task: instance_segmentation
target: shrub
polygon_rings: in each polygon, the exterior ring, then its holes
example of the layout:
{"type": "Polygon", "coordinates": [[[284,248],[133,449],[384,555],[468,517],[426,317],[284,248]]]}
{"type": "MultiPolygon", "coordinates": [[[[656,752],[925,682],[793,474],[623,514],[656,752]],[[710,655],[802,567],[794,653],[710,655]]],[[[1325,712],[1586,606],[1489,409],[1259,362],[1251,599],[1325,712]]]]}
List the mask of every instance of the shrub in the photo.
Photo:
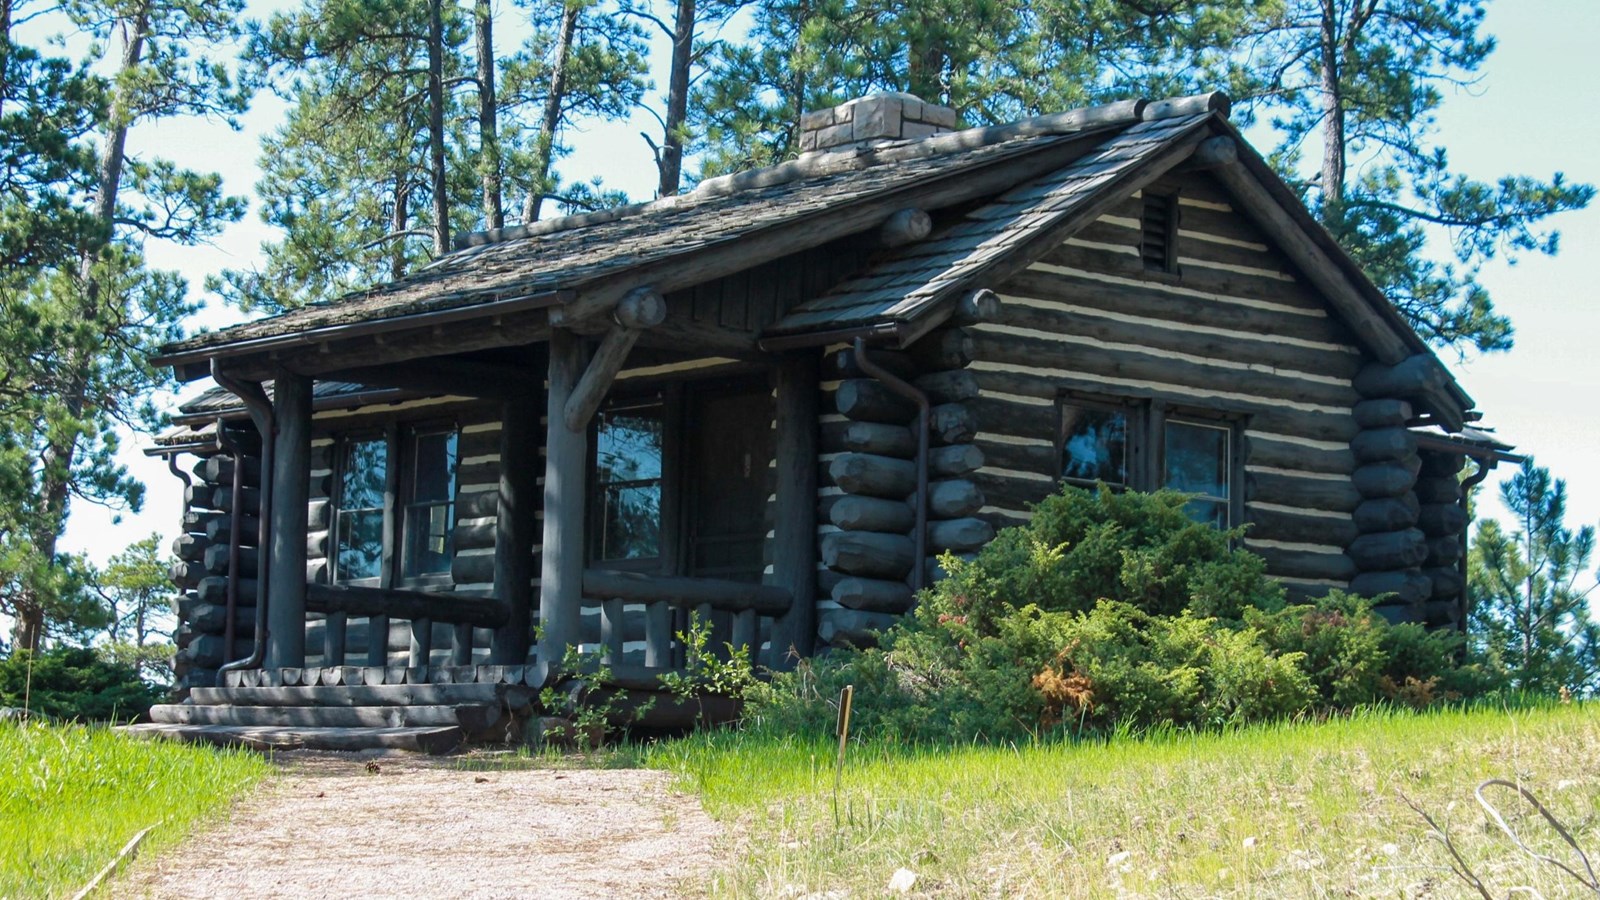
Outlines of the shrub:
{"type": "Polygon", "coordinates": [[[108,721],[127,722],[143,717],[161,697],[160,690],[143,683],[133,666],[104,660],[91,649],[59,647],[36,654],[20,649],[0,663],[0,706],[23,707],[25,703],[31,712],[56,719],[89,722],[108,721]],[[31,659],[31,686],[28,680],[31,659]]]}
{"type": "Polygon", "coordinates": [[[1286,605],[1282,587],[1265,575],[1264,560],[1235,546],[1240,532],[1222,532],[1187,518],[1184,495],[1093,492],[1069,487],[1038,505],[1030,524],[1003,531],[970,562],[947,556],[941,562],[949,577],[922,593],[915,613],[883,634],[877,649],[836,649],[752,689],[747,697],[750,720],[781,731],[826,732],[834,723],[832,700],[845,684],[854,684],[856,729],[892,739],[938,742],[1026,740],[1062,730],[1077,733],[1148,727],[1215,727],[1390,700],[1420,705],[1483,690],[1482,676],[1459,665],[1460,639],[1413,626],[1391,626],[1363,599],[1338,593],[1311,604],[1286,605]]]}

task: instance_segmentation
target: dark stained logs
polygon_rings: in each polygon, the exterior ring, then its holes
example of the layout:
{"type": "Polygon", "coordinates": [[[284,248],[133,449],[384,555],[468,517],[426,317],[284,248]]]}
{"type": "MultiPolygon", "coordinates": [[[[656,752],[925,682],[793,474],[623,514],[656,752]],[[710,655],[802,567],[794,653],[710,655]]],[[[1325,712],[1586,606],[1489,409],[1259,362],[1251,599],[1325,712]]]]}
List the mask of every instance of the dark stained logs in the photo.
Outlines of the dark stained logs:
{"type": "Polygon", "coordinates": [[[894,424],[906,424],[916,415],[916,407],[908,400],[893,393],[880,383],[869,379],[852,379],[841,382],[835,394],[835,401],[839,412],[848,418],[859,421],[894,424]]]}
{"type": "Polygon", "coordinates": [[[1400,531],[1364,534],[1352,541],[1345,551],[1363,571],[1383,571],[1404,569],[1420,565],[1427,556],[1427,546],[1423,533],[1413,528],[1400,531]]]}
{"type": "Polygon", "coordinates": [[[792,665],[795,657],[809,656],[814,647],[817,543],[816,516],[818,433],[818,360],[803,352],[784,356],[778,363],[775,378],[775,521],[772,549],[772,583],[786,590],[793,599],[788,609],[773,623],[767,664],[777,668],[792,665]]]}
{"type": "Polygon", "coordinates": [[[929,413],[931,430],[936,440],[946,444],[957,444],[970,442],[977,433],[977,419],[969,403],[947,403],[931,407],[929,413]]]}
{"type": "MultiPolygon", "coordinates": [[[[196,595],[201,602],[221,604],[225,602],[228,578],[221,576],[213,576],[200,579],[196,587],[196,595]]],[[[239,584],[238,596],[241,602],[247,601],[253,604],[257,595],[258,583],[253,579],[242,579],[239,584]]]]}
{"type": "Polygon", "coordinates": [[[953,479],[932,482],[929,487],[929,511],[933,517],[950,519],[969,516],[985,506],[984,492],[970,479],[953,479]]]}
{"type": "Polygon", "coordinates": [[[914,601],[912,590],[903,581],[854,577],[845,577],[832,589],[832,598],[841,605],[851,609],[886,613],[901,614],[910,610],[914,601]]]}
{"type": "Polygon", "coordinates": [[[976,346],[968,332],[960,328],[951,328],[932,333],[915,342],[907,352],[923,371],[935,371],[966,368],[977,356],[976,346]]]}
{"type": "Polygon", "coordinates": [[[984,452],[974,444],[967,443],[934,448],[930,452],[929,462],[930,474],[936,476],[960,476],[976,471],[984,465],[985,457],[984,452]]]}
{"type": "Polygon", "coordinates": [[[891,579],[904,578],[914,565],[914,545],[909,536],[868,532],[838,532],[825,535],[822,542],[823,561],[831,568],[852,575],[891,579]]]}
{"type": "Polygon", "coordinates": [[[789,591],[781,586],[753,584],[719,579],[652,575],[642,573],[592,569],[585,569],[582,576],[583,596],[599,599],[618,599],[628,602],[650,603],[663,602],[690,609],[703,604],[719,609],[734,611],[753,609],[764,615],[779,615],[790,607],[791,599],[789,591]]]}
{"type": "Polygon", "coordinates": [[[1353,484],[1363,497],[1370,498],[1399,497],[1410,491],[1415,483],[1415,471],[1408,466],[1398,463],[1376,463],[1358,467],[1352,477],[1353,484]]]}
{"type": "Polygon", "coordinates": [[[1416,523],[1421,530],[1430,537],[1441,537],[1458,535],[1468,525],[1469,517],[1466,511],[1457,503],[1433,503],[1421,507],[1416,523]]]}
{"type": "MultiPolygon", "coordinates": [[[[204,552],[204,568],[207,573],[215,575],[225,575],[230,574],[228,570],[229,556],[229,546],[219,544],[208,547],[204,552]]],[[[252,578],[257,574],[258,550],[254,547],[239,547],[239,555],[240,573],[233,573],[252,578]]]]}
{"type": "Polygon", "coordinates": [[[1351,579],[1350,591],[1368,597],[1376,597],[1388,594],[1396,594],[1402,603],[1416,603],[1428,596],[1432,589],[1432,580],[1417,569],[1362,573],[1351,579]]]}
{"type": "Polygon", "coordinates": [[[1438,537],[1429,539],[1426,544],[1426,555],[1421,562],[1428,566],[1446,566],[1454,564],[1459,560],[1461,552],[1461,544],[1459,535],[1452,534],[1447,536],[1438,537]]]}
{"type": "Polygon", "coordinates": [[[928,394],[932,402],[938,404],[963,401],[977,397],[979,393],[979,387],[975,378],[970,372],[963,370],[951,370],[923,375],[913,381],[914,385],[928,394]]]}
{"type": "Polygon", "coordinates": [[[1465,465],[1466,458],[1463,454],[1443,453],[1430,451],[1422,455],[1423,465],[1420,473],[1425,476],[1436,477],[1455,477],[1465,465]]]}
{"type": "Polygon", "coordinates": [[[1344,546],[1358,534],[1356,526],[1349,518],[1333,517],[1279,509],[1266,509],[1252,505],[1246,507],[1246,519],[1253,524],[1247,535],[1281,541],[1344,546]]]}
{"type": "Polygon", "coordinates": [[[271,518],[270,591],[267,600],[267,650],[264,662],[270,668],[303,666],[305,658],[305,632],[307,555],[304,548],[308,517],[312,394],[311,379],[283,372],[275,380],[273,403],[277,427],[273,455],[272,509],[262,511],[271,518]]]}
{"type": "MultiPolygon", "coordinates": [[[[539,615],[543,630],[538,650],[539,665],[547,671],[560,664],[568,648],[576,643],[583,590],[585,487],[588,452],[587,432],[567,429],[559,416],[551,413],[547,427],[539,615]]],[[[564,409],[583,370],[587,355],[581,338],[560,328],[552,329],[549,351],[547,410],[564,409]]]]}
{"type": "Polygon", "coordinates": [[[1414,494],[1408,491],[1401,496],[1364,500],[1354,511],[1355,524],[1362,533],[1369,533],[1402,530],[1418,524],[1420,506],[1414,494]]]}
{"type": "Polygon", "coordinates": [[[1457,503],[1460,499],[1460,486],[1454,477],[1430,477],[1417,480],[1416,489],[1418,499],[1424,504],[1457,503]]]}
{"type": "MultiPolygon", "coordinates": [[[[540,407],[526,400],[512,400],[503,406],[499,448],[500,466],[494,529],[487,537],[488,545],[494,547],[491,580],[508,616],[504,625],[497,629],[492,641],[490,658],[491,664],[505,665],[522,664],[527,657],[532,625],[534,594],[531,582],[535,574],[533,548],[539,539],[536,509],[541,500],[537,484],[540,407]]],[[[462,529],[458,528],[456,539],[460,548],[462,529]]]]}
{"type": "MultiPolygon", "coordinates": [[[[217,455],[206,458],[195,465],[193,469],[194,473],[203,480],[216,485],[231,485],[234,469],[232,457],[217,455]]],[[[247,457],[243,471],[244,483],[251,487],[260,487],[260,459],[253,457],[247,457]]]]}
{"type": "MultiPolygon", "coordinates": [[[[827,354],[822,362],[822,376],[829,379],[858,378],[868,377],[856,361],[854,349],[849,347],[836,350],[827,354]]],[[[909,379],[918,372],[918,366],[906,352],[875,348],[871,352],[872,361],[899,377],[909,379]]]]}
{"type": "Polygon", "coordinates": [[[843,431],[841,446],[848,451],[871,453],[908,459],[914,455],[916,448],[916,439],[909,427],[882,423],[852,422],[843,431]]]}
{"type": "Polygon", "coordinates": [[[996,531],[988,522],[974,518],[960,518],[929,523],[929,540],[932,546],[938,550],[967,551],[976,551],[993,539],[996,531]]]}
{"type": "Polygon", "coordinates": [[[1349,481],[1328,479],[1308,479],[1273,472],[1249,471],[1246,476],[1246,500],[1288,506],[1343,512],[1353,511],[1362,500],[1362,496],[1349,481]]]}
{"type": "Polygon", "coordinates": [[[850,645],[860,647],[870,647],[876,644],[878,634],[888,629],[900,620],[899,616],[851,609],[828,609],[820,614],[819,635],[823,641],[833,646],[850,645]]]}
{"type": "MultiPolygon", "coordinates": [[[[226,616],[226,608],[225,604],[209,603],[195,603],[186,607],[183,613],[184,620],[197,632],[213,634],[220,634],[224,631],[226,616]]],[[[244,637],[252,636],[254,627],[254,606],[241,606],[236,609],[238,635],[244,637]]]]}
{"type": "Polygon", "coordinates": [[[457,585],[472,584],[492,584],[495,573],[495,558],[493,554],[479,554],[470,555],[456,554],[451,562],[451,578],[457,585]]]}
{"type": "Polygon", "coordinates": [[[1403,426],[1414,417],[1414,409],[1408,401],[1390,398],[1364,400],[1354,406],[1353,411],[1357,424],[1366,429],[1373,429],[1403,426]]]}
{"type": "Polygon", "coordinates": [[[1440,364],[1429,354],[1416,354],[1392,366],[1374,362],[1363,368],[1353,380],[1354,388],[1364,396],[1374,398],[1413,397],[1443,386],[1448,376],[1440,364]]]}
{"type": "Polygon", "coordinates": [[[1265,559],[1269,573],[1286,577],[1347,581],[1355,575],[1356,567],[1352,560],[1343,553],[1328,553],[1263,546],[1246,540],[1247,549],[1265,559]]]}
{"type": "Polygon", "coordinates": [[[1403,427],[1386,427],[1365,430],[1355,436],[1351,442],[1351,448],[1357,460],[1363,463],[1394,461],[1406,459],[1416,453],[1416,437],[1403,427]]]}
{"type": "Polygon", "coordinates": [[[331,613],[340,612],[352,615],[388,615],[393,618],[430,619],[443,623],[466,624],[481,627],[497,627],[506,621],[505,611],[499,601],[491,597],[477,597],[461,593],[437,593],[348,586],[310,585],[307,589],[307,610],[314,612],[331,613]]]}
{"type": "Polygon", "coordinates": [[[211,546],[211,541],[204,537],[185,533],[175,538],[171,546],[171,553],[180,560],[190,562],[202,561],[206,550],[211,546]]]}
{"type": "Polygon", "coordinates": [[[838,527],[848,531],[908,532],[913,526],[915,517],[910,506],[903,501],[858,495],[845,495],[836,499],[829,507],[829,520],[838,527]]]}
{"type": "Polygon", "coordinates": [[[914,491],[916,484],[915,466],[910,461],[860,453],[847,453],[836,457],[829,465],[829,473],[834,483],[847,493],[898,499],[903,499],[914,491]]]}

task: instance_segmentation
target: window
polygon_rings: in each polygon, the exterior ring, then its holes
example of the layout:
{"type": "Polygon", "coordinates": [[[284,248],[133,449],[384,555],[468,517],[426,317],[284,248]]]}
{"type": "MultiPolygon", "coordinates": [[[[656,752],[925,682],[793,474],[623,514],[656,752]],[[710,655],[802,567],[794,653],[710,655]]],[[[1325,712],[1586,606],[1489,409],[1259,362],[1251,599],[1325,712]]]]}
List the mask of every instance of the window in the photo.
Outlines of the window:
{"type": "Polygon", "coordinates": [[[660,557],[664,414],[661,402],[607,409],[597,415],[595,450],[593,559],[604,561],[656,559],[660,557]]]}
{"type": "Polygon", "coordinates": [[[402,573],[406,578],[449,573],[451,561],[451,536],[455,519],[454,499],[456,491],[457,431],[449,430],[419,431],[410,435],[408,442],[409,468],[402,530],[403,534],[402,573]]]}
{"type": "Polygon", "coordinates": [[[1140,254],[1147,271],[1173,274],[1178,271],[1177,237],[1179,216],[1178,198],[1176,194],[1154,194],[1147,191],[1144,195],[1141,222],[1140,254]]]}
{"type": "Polygon", "coordinates": [[[1064,401],[1061,405],[1061,478],[1071,483],[1091,487],[1098,483],[1126,487],[1129,483],[1129,417],[1127,408],[1114,406],[1064,401]]]}
{"type": "Polygon", "coordinates": [[[349,439],[338,444],[340,451],[338,461],[339,483],[336,520],[335,582],[343,582],[380,578],[382,568],[385,496],[387,481],[388,445],[386,438],[378,437],[349,439]]]}
{"type": "Polygon", "coordinates": [[[1226,425],[1167,419],[1164,428],[1164,471],[1163,486],[1197,496],[1185,507],[1191,518],[1223,528],[1230,526],[1232,455],[1232,428],[1226,425]]]}
{"type": "Polygon", "coordinates": [[[458,432],[452,425],[426,427],[392,428],[385,434],[348,435],[335,441],[335,469],[333,577],[337,583],[387,583],[391,576],[406,580],[449,574],[455,513],[458,432]],[[385,548],[385,533],[393,533],[398,546],[385,548]],[[398,572],[387,569],[392,559],[399,559],[398,572]]]}
{"type": "Polygon", "coordinates": [[[1171,410],[1162,401],[1125,401],[1072,395],[1059,399],[1059,470],[1057,475],[1062,481],[1084,487],[1105,484],[1115,489],[1152,490],[1163,487],[1195,495],[1186,510],[1193,519],[1227,529],[1238,519],[1236,431],[1240,422],[1211,412],[1171,410]]]}

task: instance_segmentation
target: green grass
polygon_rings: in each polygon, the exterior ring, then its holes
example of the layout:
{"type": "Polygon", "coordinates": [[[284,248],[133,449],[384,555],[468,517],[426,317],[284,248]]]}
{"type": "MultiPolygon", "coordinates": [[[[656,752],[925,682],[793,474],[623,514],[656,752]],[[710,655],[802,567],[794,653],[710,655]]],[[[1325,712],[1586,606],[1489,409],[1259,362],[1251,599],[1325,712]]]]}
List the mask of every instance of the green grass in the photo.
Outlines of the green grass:
{"type": "MultiPolygon", "coordinates": [[[[918,749],[865,743],[851,745],[836,806],[833,791],[833,746],[725,731],[654,747],[644,761],[676,772],[734,838],[733,865],[712,884],[713,895],[767,897],[843,890],[853,897],[888,896],[889,877],[901,866],[917,872],[916,894],[946,897],[1079,896],[1166,896],[1181,897],[1466,896],[1471,891],[1447,869],[1448,855],[1401,794],[1433,814],[1496,897],[1517,885],[1535,886],[1547,897],[1574,896],[1577,882],[1516,852],[1505,836],[1490,827],[1472,792],[1492,776],[1522,781],[1559,816],[1600,866],[1600,707],[1590,704],[1503,711],[1373,712],[1320,724],[1281,724],[1218,734],[1186,734],[1019,748],[918,749]]],[[[1556,841],[1523,807],[1506,816],[1536,846],[1555,852],[1556,841]]]]}
{"type": "Polygon", "coordinates": [[[266,775],[271,766],[260,755],[125,738],[104,728],[0,723],[0,898],[72,896],[140,830],[156,825],[139,850],[142,856],[178,842],[198,823],[223,810],[234,797],[266,775]]]}

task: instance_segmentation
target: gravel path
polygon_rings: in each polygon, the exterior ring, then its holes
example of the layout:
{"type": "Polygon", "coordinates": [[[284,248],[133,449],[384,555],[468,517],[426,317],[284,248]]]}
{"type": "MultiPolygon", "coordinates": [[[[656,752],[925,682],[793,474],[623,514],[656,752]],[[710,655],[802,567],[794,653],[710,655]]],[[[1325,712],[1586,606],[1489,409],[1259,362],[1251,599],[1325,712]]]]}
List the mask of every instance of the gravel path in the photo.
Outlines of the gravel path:
{"type": "Polygon", "coordinates": [[[657,771],[530,768],[461,769],[460,760],[295,753],[280,755],[287,768],[236,806],[229,819],[155,859],[140,860],[110,887],[113,896],[172,898],[514,898],[675,897],[695,895],[714,865],[713,845],[720,832],[693,798],[672,792],[665,774],[657,771]]]}

